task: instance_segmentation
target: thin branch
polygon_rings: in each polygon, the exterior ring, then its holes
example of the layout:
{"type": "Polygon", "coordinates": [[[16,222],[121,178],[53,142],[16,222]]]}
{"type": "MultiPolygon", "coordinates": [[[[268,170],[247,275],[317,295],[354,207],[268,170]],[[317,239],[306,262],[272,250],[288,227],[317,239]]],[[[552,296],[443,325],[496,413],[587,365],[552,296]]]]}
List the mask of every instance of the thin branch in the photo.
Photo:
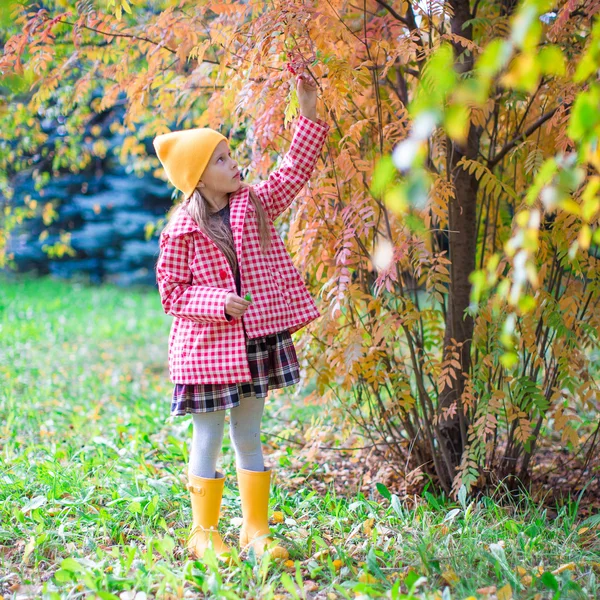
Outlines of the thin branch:
{"type": "MultiPolygon", "coordinates": [[[[137,36],[132,34],[109,32],[103,31],[84,25],[78,25],[82,28],[109,37],[120,37],[138,40],[139,41],[144,41],[164,49],[168,51],[173,54],[177,54],[177,52],[169,47],[160,43],[145,37],[137,36]]],[[[72,22],[60,19],[56,22],[58,22],[69,25],[73,27],[77,27],[77,24],[72,22]]],[[[213,64],[219,64],[218,62],[213,64]]],[[[211,61],[205,61],[208,62],[213,62],[211,61]]]]}
{"type": "Polygon", "coordinates": [[[378,4],[382,6],[387,9],[388,12],[398,20],[404,24],[410,29],[410,24],[406,18],[401,16],[400,14],[395,11],[392,7],[382,0],[376,0],[378,4]]]}
{"type": "Polygon", "coordinates": [[[566,109],[570,108],[571,103],[565,103],[567,104],[557,106],[549,112],[541,116],[523,132],[505,144],[503,148],[491,159],[488,162],[487,167],[491,170],[503,159],[505,155],[519,143],[528,137],[533,133],[555,114],[555,113],[561,106],[565,106],[566,109]]]}

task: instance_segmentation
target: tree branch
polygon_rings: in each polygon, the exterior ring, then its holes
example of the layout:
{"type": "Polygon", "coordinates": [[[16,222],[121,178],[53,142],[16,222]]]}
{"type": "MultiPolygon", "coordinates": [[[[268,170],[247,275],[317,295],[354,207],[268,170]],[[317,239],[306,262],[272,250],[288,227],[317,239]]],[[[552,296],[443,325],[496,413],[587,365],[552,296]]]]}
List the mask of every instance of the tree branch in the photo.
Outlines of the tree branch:
{"type": "Polygon", "coordinates": [[[388,12],[398,20],[404,24],[410,29],[410,24],[408,20],[395,11],[393,7],[392,7],[382,0],[376,0],[378,4],[382,6],[387,9],[388,12]]]}
{"type": "MultiPolygon", "coordinates": [[[[561,105],[559,105],[549,112],[541,116],[523,132],[505,144],[503,148],[491,159],[487,162],[487,167],[491,170],[503,159],[505,155],[519,143],[528,137],[533,133],[555,114],[555,112],[559,109],[561,105]]],[[[567,109],[571,107],[571,102],[563,105],[567,109]]]]}

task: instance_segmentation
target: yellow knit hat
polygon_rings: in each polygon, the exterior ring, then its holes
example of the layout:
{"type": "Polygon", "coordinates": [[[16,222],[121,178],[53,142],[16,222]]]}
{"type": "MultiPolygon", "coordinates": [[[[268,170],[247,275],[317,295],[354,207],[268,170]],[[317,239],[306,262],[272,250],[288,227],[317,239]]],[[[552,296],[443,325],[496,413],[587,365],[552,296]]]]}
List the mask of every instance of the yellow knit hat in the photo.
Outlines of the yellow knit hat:
{"type": "Polygon", "coordinates": [[[191,195],[202,175],[217,145],[223,140],[228,141],[226,137],[211,128],[195,128],[190,130],[175,131],[156,136],[153,142],[157,155],[164,168],[169,179],[173,185],[184,193],[186,199],[191,195]]]}

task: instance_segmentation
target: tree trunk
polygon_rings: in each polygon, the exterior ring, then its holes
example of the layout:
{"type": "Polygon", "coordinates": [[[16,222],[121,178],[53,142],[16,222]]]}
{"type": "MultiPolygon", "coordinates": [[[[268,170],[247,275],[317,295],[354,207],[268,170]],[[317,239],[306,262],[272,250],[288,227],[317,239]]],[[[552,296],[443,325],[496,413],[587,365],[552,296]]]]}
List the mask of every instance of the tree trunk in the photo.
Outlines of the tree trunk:
{"type": "MultiPolygon", "coordinates": [[[[475,268],[477,232],[476,217],[478,182],[474,175],[456,164],[464,157],[476,161],[482,129],[471,125],[469,129],[467,140],[464,146],[447,139],[447,172],[455,187],[455,197],[449,204],[448,238],[450,266],[449,300],[445,326],[444,347],[450,345],[452,339],[461,344],[460,361],[462,368],[451,388],[446,387],[440,395],[438,405],[439,414],[456,402],[457,410],[454,418],[440,419],[440,443],[445,445],[451,463],[446,465],[450,485],[460,462],[466,442],[467,425],[464,421],[460,400],[464,387],[464,377],[461,373],[469,371],[471,343],[474,325],[473,318],[464,314],[470,303],[471,284],[468,277],[475,268]]],[[[462,28],[462,24],[470,18],[469,3],[464,0],[455,0],[451,3],[454,10],[451,26],[453,33],[472,39],[472,27],[462,28]]],[[[457,63],[457,70],[468,71],[472,69],[473,57],[468,55],[462,63],[457,63]]],[[[455,57],[464,52],[464,47],[454,43],[455,57]]]]}

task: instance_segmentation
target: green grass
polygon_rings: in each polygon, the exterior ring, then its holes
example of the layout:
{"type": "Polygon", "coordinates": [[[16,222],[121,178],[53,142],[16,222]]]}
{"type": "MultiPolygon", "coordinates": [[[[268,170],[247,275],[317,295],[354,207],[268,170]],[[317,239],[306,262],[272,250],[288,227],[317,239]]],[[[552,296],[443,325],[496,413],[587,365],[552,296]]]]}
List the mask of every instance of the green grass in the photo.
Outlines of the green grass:
{"type": "MultiPolygon", "coordinates": [[[[526,498],[499,506],[499,498],[455,503],[426,494],[410,510],[382,486],[368,498],[361,495],[315,494],[308,479],[303,487],[285,485],[302,471],[317,471],[320,466],[308,463],[301,469],[289,469],[291,449],[282,438],[318,412],[283,393],[268,402],[264,425],[265,450],[278,466],[271,508],[284,518],[272,528],[290,544],[291,562],[281,565],[251,556],[227,568],[191,561],[183,548],[191,517],[184,476],[191,428],[189,418],[167,422],[171,388],[167,371],[167,339],[171,319],[162,312],[157,293],[57,282],[47,279],[0,280],[0,594],[7,598],[135,598],[152,597],[295,598],[495,598],[476,591],[492,585],[515,598],[591,598],[600,596],[598,529],[579,524],[576,501],[560,508],[554,520],[526,498]]],[[[234,474],[233,454],[226,434],[222,466],[228,477],[224,499],[222,529],[226,541],[235,545],[241,511],[234,474]]]]}

